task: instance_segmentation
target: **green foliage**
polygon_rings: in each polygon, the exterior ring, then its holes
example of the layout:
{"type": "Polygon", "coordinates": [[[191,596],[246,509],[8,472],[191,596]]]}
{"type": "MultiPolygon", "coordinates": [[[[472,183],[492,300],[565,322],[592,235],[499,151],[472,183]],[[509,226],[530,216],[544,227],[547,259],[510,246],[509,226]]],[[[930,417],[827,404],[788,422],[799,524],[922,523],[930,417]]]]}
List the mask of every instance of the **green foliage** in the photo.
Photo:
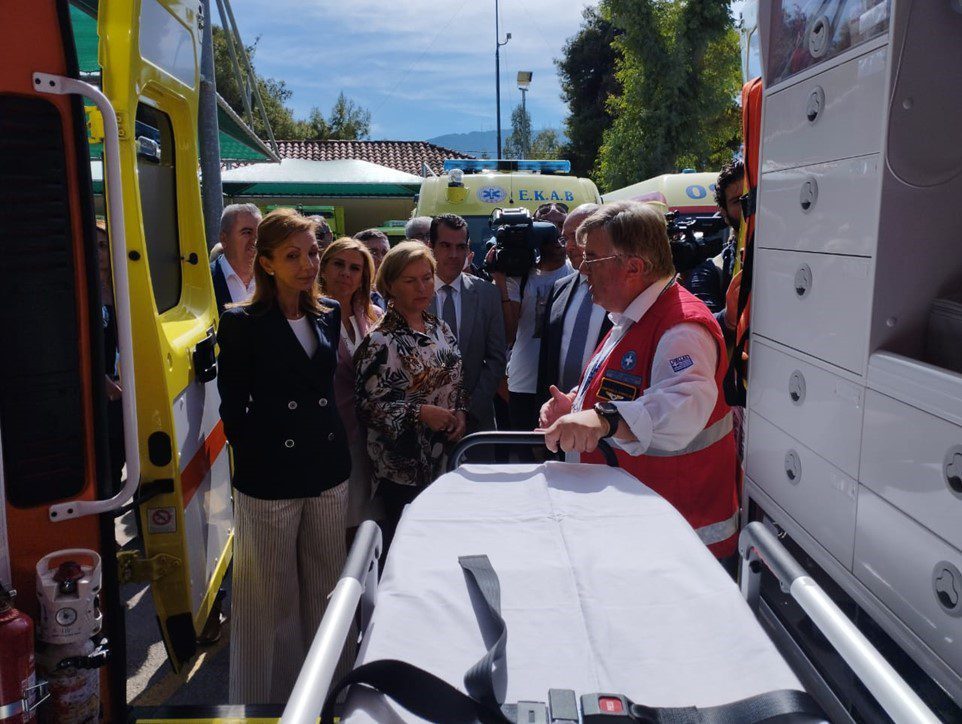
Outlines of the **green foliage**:
{"type": "Polygon", "coordinates": [[[622,32],[613,43],[618,56],[615,73],[623,91],[608,102],[615,121],[605,132],[598,163],[600,185],[608,189],[621,187],[659,174],[676,172],[688,166],[706,171],[719,168],[740,144],[740,112],[736,100],[741,85],[738,38],[726,0],[602,0],[601,13],[622,32]]]}
{"type": "Polygon", "coordinates": [[[525,158],[531,146],[531,119],[525,108],[519,103],[512,112],[511,119],[512,131],[505,141],[502,151],[502,157],[506,159],[518,159],[525,158]]]}
{"type": "MultiPolygon", "coordinates": [[[[254,78],[264,104],[265,114],[276,139],[292,140],[331,140],[335,139],[352,140],[368,138],[370,130],[370,113],[348,98],[341,92],[327,119],[318,107],[312,108],[307,120],[297,120],[287,104],[293,94],[284,81],[259,75],[254,67],[254,78]]],[[[238,58],[240,66],[240,86],[233,68],[226,33],[221,27],[214,25],[213,30],[214,62],[217,91],[224,99],[244,120],[249,122],[244,106],[244,94],[253,95],[252,86],[242,59],[238,58]]],[[[268,137],[267,129],[257,109],[253,107],[253,129],[258,136],[264,139],[268,137]]],[[[257,44],[256,40],[246,50],[252,66],[257,44]]]]}
{"type": "Polygon", "coordinates": [[[568,141],[555,157],[567,158],[572,163],[572,173],[578,176],[590,176],[594,170],[603,132],[612,125],[613,115],[607,100],[619,92],[620,88],[615,72],[616,54],[612,44],[619,33],[614,26],[590,6],[583,10],[583,22],[577,34],[568,40],[563,49],[563,57],[555,61],[559,75],[563,98],[568,106],[569,114],[565,120],[565,130],[568,141]]]}
{"type": "Polygon", "coordinates": [[[533,159],[557,159],[563,157],[563,149],[560,140],[556,131],[552,129],[545,129],[537,133],[532,142],[530,150],[528,154],[528,158],[533,159]]]}

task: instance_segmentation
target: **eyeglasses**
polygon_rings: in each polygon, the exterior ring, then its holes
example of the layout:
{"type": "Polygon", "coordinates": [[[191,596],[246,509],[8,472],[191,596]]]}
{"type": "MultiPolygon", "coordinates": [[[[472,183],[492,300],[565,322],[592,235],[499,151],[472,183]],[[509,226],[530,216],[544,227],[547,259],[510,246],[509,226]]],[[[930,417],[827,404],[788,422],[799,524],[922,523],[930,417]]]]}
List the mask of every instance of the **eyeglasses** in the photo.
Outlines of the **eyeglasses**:
{"type": "Polygon", "coordinates": [[[553,202],[549,203],[543,204],[537,208],[536,215],[540,215],[544,213],[548,213],[554,210],[560,211],[561,213],[568,214],[569,208],[566,204],[559,202],[553,202]]]}
{"type": "Polygon", "coordinates": [[[580,268],[581,266],[590,267],[590,265],[609,260],[619,258],[623,258],[623,255],[618,254],[608,256],[595,259],[588,259],[587,257],[583,257],[579,267],[580,268]]]}

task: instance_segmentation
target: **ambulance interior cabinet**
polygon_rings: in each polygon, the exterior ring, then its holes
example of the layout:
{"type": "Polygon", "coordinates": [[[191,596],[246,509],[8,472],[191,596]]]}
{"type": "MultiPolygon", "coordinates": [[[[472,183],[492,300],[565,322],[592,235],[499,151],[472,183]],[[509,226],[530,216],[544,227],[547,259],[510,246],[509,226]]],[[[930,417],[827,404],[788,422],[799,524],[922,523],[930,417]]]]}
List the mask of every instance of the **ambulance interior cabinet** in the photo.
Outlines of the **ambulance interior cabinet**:
{"type": "Polygon", "coordinates": [[[962,3],[951,0],[775,0],[759,4],[765,89],[755,241],[746,456],[746,505],[785,530],[824,572],[870,616],[956,705],[962,705],[962,3]]]}

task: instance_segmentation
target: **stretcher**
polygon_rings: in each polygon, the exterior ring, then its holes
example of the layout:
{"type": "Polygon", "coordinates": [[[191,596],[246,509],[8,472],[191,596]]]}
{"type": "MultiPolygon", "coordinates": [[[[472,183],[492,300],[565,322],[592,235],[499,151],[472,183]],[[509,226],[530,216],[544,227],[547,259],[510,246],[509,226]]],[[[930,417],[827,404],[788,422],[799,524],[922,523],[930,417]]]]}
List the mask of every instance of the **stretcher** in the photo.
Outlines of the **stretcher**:
{"type": "MultiPolygon", "coordinates": [[[[472,587],[458,557],[486,555],[500,582],[500,613],[507,631],[507,644],[492,681],[499,702],[548,702],[550,690],[569,690],[581,695],[607,692],[653,708],[714,707],[776,691],[800,692],[804,688],[756,620],[750,605],[756,594],[761,555],[785,586],[800,585],[829,640],[853,656],[854,668],[897,721],[936,721],[921,702],[827,599],[761,524],[751,524],[741,535],[744,569],[741,591],[673,507],[626,472],[605,466],[549,462],[538,465],[460,465],[434,482],[404,512],[380,581],[376,582],[380,537],[376,526],[365,522],[281,722],[314,722],[330,688],[330,679],[357,604],[361,602],[362,636],[356,667],[376,661],[402,660],[462,689],[465,673],[490,649],[498,631],[477,585],[472,587]]],[[[342,722],[423,722],[392,699],[368,687],[353,686],[344,707],[342,722]]],[[[818,721],[810,716],[792,721],[818,721]]]]}

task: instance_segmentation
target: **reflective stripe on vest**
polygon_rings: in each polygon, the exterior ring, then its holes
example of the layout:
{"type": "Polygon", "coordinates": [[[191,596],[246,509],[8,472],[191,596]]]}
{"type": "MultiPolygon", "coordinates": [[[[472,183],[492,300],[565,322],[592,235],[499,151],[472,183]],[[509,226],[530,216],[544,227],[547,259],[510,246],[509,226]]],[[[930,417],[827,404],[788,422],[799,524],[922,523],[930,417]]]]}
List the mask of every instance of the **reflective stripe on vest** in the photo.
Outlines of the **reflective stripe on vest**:
{"type": "Polygon", "coordinates": [[[704,544],[708,546],[725,541],[734,535],[738,532],[739,514],[737,510],[730,518],[719,522],[700,527],[695,531],[704,544]]]}
{"type": "Polygon", "coordinates": [[[726,415],[704,429],[684,448],[674,451],[669,451],[651,448],[645,451],[643,455],[654,457],[671,457],[685,455],[703,450],[721,440],[733,430],[733,417],[730,410],[726,415]]]}

